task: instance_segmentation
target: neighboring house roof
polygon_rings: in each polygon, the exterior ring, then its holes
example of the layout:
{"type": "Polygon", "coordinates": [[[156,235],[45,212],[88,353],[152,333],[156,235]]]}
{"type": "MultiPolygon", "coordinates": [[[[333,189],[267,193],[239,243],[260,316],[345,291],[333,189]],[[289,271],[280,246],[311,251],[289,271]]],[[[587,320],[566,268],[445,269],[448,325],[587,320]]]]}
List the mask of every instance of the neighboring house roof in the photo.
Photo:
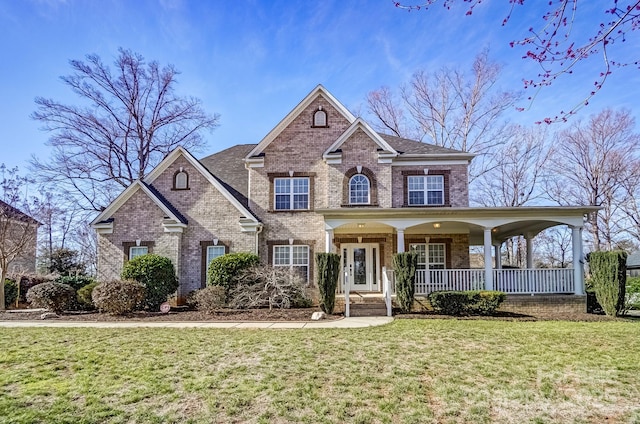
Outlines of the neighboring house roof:
{"type": "Polygon", "coordinates": [[[9,204],[1,200],[0,201],[0,211],[5,214],[11,219],[19,221],[27,222],[38,225],[41,225],[41,223],[32,217],[9,204]]]}
{"type": "Polygon", "coordinates": [[[239,201],[248,208],[248,172],[242,160],[258,144],[244,144],[237,145],[200,159],[200,163],[213,175],[220,180],[239,201]]]}
{"type": "Polygon", "coordinates": [[[640,268],[640,251],[636,251],[629,254],[627,258],[626,265],[628,269],[636,269],[640,268]]]}

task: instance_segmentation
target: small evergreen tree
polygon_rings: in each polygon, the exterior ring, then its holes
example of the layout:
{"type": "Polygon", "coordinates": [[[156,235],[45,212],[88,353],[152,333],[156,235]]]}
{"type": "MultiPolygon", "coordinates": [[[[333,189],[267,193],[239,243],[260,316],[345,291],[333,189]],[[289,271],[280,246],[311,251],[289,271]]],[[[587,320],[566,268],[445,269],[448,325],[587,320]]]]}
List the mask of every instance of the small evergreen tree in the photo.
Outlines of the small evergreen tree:
{"type": "Polygon", "coordinates": [[[402,311],[406,313],[411,311],[414,299],[415,287],[415,274],[417,266],[418,254],[414,252],[405,252],[403,253],[398,253],[393,255],[393,263],[395,271],[396,295],[402,311]]]}
{"type": "Polygon", "coordinates": [[[627,253],[623,251],[613,251],[609,252],[592,252],[589,256],[589,265],[591,276],[590,282],[596,295],[597,300],[606,314],[610,316],[618,316],[624,311],[625,303],[626,265],[627,253]]]}
{"type": "Polygon", "coordinates": [[[318,285],[320,297],[320,306],[323,311],[328,314],[333,314],[336,296],[336,289],[340,272],[340,255],[333,253],[316,253],[316,261],[318,269],[317,283],[318,285]]]}
{"type": "Polygon", "coordinates": [[[207,271],[207,285],[214,285],[224,287],[228,296],[234,290],[243,271],[259,264],[259,257],[252,253],[242,252],[232,253],[220,256],[214,259],[209,263],[207,271]]]}

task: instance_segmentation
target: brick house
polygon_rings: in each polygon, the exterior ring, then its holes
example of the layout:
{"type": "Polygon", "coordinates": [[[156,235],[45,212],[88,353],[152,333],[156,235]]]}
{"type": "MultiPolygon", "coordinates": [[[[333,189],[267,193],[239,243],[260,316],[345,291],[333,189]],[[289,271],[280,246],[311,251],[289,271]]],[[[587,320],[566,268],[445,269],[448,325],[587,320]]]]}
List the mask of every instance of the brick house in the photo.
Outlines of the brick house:
{"type": "Polygon", "coordinates": [[[6,257],[9,261],[6,272],[10,273],[35,273],[36,269],[37,235],[38,228],[41,224],[35,219],[16,208],[0,200],[0,236],[2,243],[0,247],[0,257],[6,257]]]}
{"type": "Polygon", "coordinates": [[[581,233],[584,215],[596,209],[586,207],[469,208],[468,169],[473,154],[377,133],[361,118],[356,118],[322,86],[317,86],[257,144],[238,145],[199,160],[180,147],[173,151],[143,180],[132,184],[92,222],[99,236],[98,279],[117,278],[126,260],[151,251],[172,259],[180,280],[179,299],[205,285],[205,271],[208,261],[223,253],[245,251],[256,252],[266,264],[296,268],[314,285],[314,253],[328,251],[342,255],[345,274],[339,290],[380,293],[392,272],[392,254],[410,249],[419,252],[419,270],[416,279],[417,294],[440,289],[494,288],[513,293],[560,293],[583,294],[582,245],[581,233]],[[564,224],[572,227],[575,269],[533,270],[531,239],[545,228],[564,224]],[[526,270],[501,269],[499,249],[505,240],[518,235],[525,235],[529,252],[526,270]],[[484,269],[470,269],[469,245],[484,246],[484,269]]]}

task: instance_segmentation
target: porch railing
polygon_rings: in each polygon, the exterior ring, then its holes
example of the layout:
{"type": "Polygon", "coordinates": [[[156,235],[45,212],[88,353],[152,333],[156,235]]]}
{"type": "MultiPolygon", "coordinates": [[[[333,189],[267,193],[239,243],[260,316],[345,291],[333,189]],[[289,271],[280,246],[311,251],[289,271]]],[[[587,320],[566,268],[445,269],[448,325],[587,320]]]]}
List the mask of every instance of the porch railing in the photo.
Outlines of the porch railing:
{"type": "Polygon", "coordinates": [[[415,294],[426,294],[434,291],[453,290],[479,290],[484,288],[484,270],[474,269],[452,269],[438,270],[431,269],[427,270],[417,270],[415,280],[415,294]]]}

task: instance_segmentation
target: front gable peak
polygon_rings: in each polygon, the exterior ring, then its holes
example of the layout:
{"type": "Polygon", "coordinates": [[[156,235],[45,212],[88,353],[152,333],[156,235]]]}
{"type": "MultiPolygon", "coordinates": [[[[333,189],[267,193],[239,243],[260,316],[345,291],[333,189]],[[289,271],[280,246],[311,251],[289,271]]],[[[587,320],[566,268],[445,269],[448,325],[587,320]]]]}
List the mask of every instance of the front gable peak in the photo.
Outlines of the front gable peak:
{"type": "Polygon", "coordinates": [[[290,112],[281,120],[279,124],[268,133],[249,153],[245,158],[245,162],[248,166],[253,163],[261,162],[264,151],[278,136],[285,129],[320,96],[344,118],[350,123],[356,122],[355,116],[341,103],[322,85],[318,85],[290,112]]]}
{"type": "Polygon", "coordinates": [[[342,160],[342,153],[340,149],[341,147],[356,131],[361,130],[378,146],[377,150],[379,163],[391,163],[392,159],[398,156],[398,152],[363,120],[361,118],[357,118],[350,126],[323,154],[323,158],[327,163],[334,164],[339,164],[342,160]]]}

